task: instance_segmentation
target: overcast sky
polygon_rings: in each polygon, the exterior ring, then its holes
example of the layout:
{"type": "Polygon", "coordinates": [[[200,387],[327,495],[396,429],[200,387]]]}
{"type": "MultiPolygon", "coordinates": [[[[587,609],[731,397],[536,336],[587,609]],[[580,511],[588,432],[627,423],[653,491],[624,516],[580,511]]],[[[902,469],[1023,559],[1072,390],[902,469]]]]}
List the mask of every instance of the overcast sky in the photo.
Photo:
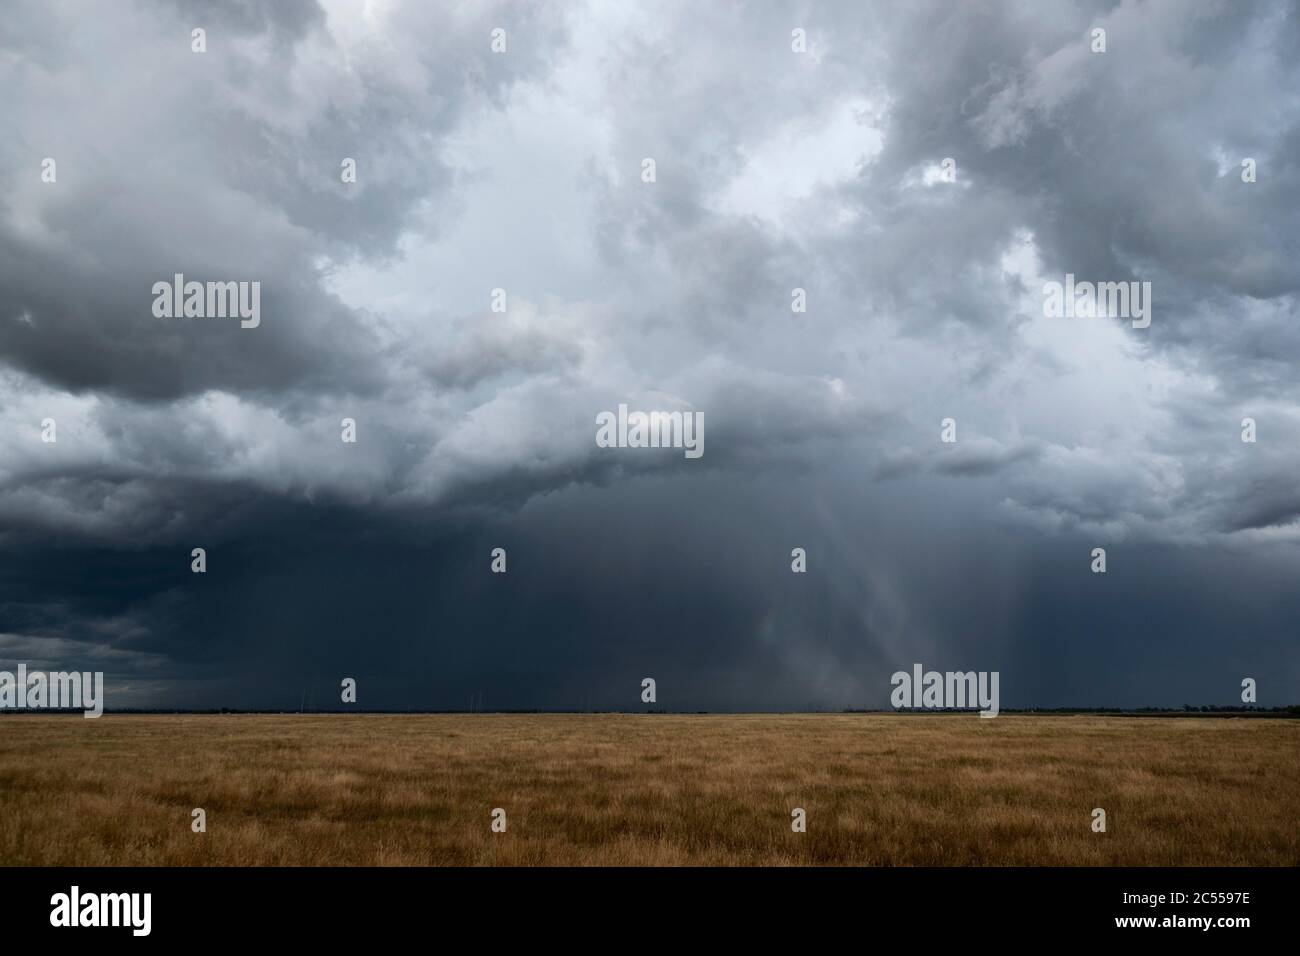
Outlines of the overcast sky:
{"type": "Polygon", "coordinates": [[[109,707],[337,707],[342,677],[357,679],[359,707],[482,708],[641,708],[641,678],[654,677],[661,709],[885,708],[896,669],[1000,670],[1002,706],[1235,704],[1248,676],[1266,707],[1300,701],[1300,8],[1289,2],[529,3],[470,2],[78,3],[7,3],[0,41],[0,666],[106,671],[109,707]],[[619,407],[701,412],[706,453],[596,446],[596,415],[619,407]],[[152,286],[179,273],[198,281],[260,281],[262,322],[154,316],[152,286]],[[1045,317],[1043,285],[1069,274],[1081,281],[1151,282],[1151,320],[1045,317]],[[190,572],[194,547],[207,549],[207,573],[190,572]],[[507,549],[507,573],[490,572],[495,547],[507,549]],[[807,573],[791,572],[794,547],[807,549],[807,573]],[[342,418],[356,420],[357,442],[341,441],[342,418]]]}

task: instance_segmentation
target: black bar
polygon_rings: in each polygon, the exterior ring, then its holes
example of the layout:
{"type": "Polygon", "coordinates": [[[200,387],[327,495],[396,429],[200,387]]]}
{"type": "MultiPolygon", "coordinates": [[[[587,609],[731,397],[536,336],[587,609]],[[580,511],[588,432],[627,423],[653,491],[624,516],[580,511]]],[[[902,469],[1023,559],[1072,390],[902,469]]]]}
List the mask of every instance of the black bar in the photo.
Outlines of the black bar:
{"type": "Polygon", "coordinates": [[[1279,868],[1104,868],[684,869],[88,868],[0,868],[0,906],[6,943],[36,937],[55,941],[76,932],[82,941],[119,939],[134,943],[283,941],[330,944],[353,938],[376,942],[426,939],[452,946],[455,930],[494,947],[503,941],[607,940],[611,946],[659,939],[659,946],[675,948],[704,932],[769,943],[788,937],[794,943],[835,930],[861,942],[883,943],[891,934],[906,931],[912,951],[925,952],[936,940],[961,939],[981,947],[1006,941],[1122,938],[1187,941],[1196,937],[1229,944],[1249,938],[1285,938],[1295,931],[1296,869],[1279,868]],[[150,933],[136,938],[131,927],[52,927],[52,898],[76,885],[83,904],[87,893],[150,893],[150,933]],[[1166,920],[1247,918],[1248,926],[1160,925],[1166,920]],[[1154,926],[1118,926],[1125,918],[1154,919],[1154,926]]]}

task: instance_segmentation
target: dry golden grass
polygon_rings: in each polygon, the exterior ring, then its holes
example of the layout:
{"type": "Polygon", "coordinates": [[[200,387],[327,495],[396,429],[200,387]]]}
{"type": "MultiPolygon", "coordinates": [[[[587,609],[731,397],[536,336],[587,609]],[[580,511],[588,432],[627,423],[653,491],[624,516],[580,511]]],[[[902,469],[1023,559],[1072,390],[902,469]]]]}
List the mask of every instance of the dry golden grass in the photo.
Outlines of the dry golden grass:
{"type": "Polygon", "coordinates": [[[97,721],[68,715],[0,718],[0,863],[53,865],[680,864],[1024,865],[1295,865],[1300,862],[1300,721],[1261,719],[1000,716],[809,715],[109,716],[97,721]],[[507,809],[508,833],[489,832],[493,807],[507,809]],[[1107,809],[1109,833],[1091,833],[1091,810],[1107,809]],[[191,833],[191,809],[207,809],[208,833],[191,833]],[[791,833],[790,811],[807,809],[808,833],[791,833]]]}

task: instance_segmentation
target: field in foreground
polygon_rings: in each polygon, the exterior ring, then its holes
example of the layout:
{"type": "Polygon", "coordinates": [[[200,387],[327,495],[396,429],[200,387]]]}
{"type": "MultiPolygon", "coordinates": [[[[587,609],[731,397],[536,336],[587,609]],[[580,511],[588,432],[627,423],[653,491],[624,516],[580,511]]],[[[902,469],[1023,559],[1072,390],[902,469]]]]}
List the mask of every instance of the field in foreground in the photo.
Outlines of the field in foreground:
{"type": "Polygon", "coordinates": [[[773,715],[715,716],[611,715],[301,715],[107,716],[96,721],[73,716],[16,716],[0,719],[0,863],[54,865],[802,864],[861,865],[1295,865],[1300,863],[1300,720],[1035,716],[773,715]],[[207,833],[191,832],[191,811],[200,806],[207,813],[207,833]],[[506,810],[507,833],[490,832],[492,809],[506,810]],[[806,809],[807,833],[791,832],[791,810],[806,809]],[[1107,833],[1090,829],[1095,806],[1107,811],[1107,833]]]}

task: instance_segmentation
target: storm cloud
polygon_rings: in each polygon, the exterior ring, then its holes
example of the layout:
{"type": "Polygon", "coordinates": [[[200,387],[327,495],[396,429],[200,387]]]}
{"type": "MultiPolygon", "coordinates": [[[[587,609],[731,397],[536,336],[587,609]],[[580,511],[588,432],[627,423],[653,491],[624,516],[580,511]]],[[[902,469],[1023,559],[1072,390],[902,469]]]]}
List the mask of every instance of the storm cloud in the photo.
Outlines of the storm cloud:
{"type": "Polygon", "coordinates": [[[1248,675],[1266,706],[1297,702],[1300,551],[1300,310],[1300,12],[1289,2],[644,4],[322,2],[271,3],[15,3],[0,21],[0,112],[0,660],[107,672],[108,707],[336,707],[340,679],[356,677],[362,707],[641,708],[640,679],[654,676],[664,709],[886,707],[890,672],[912,665],[1001,671],[1002,706],[1233,704],[1248,675]],[[706,453],[597,446],[595,417],[619,407],[702,412],[706,453]],[[1045,316],[1042,287],[1069,274],[1083,281],[1152,283],[1152,323],[1045,316]],[[173,278],[261,283],[261,321],[154,316],[152,286],[173,278]],[[508,573],[490,572],[492,549],[507,549],[508,573]],[[791,573],[794,547],[808,552],[808,573],[791,573]],[[208,571],[190,573],[196,547],[207,549],[208,571]],[[1089,568],[1097,547],[1108,551],[1105,575],[1089,568]],[[340,441],[342,420],[356,421],[357,442],[340,441]]]}

